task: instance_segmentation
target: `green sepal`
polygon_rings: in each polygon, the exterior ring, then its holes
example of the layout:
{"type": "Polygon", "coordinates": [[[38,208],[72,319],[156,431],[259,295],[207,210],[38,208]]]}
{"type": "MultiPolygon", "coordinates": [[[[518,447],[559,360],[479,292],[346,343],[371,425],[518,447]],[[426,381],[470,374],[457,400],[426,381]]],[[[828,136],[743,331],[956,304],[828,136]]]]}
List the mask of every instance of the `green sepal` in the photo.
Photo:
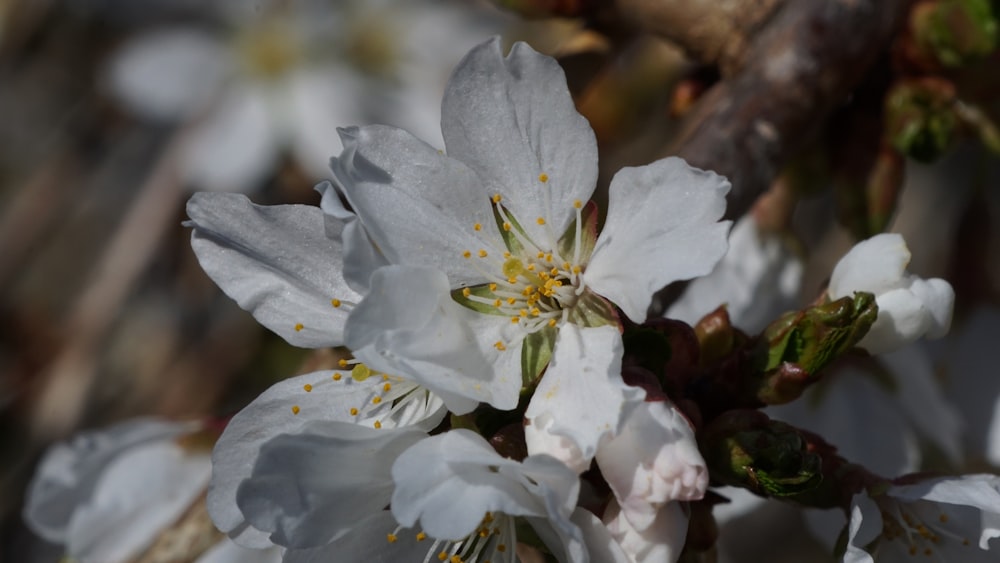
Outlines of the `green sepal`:
{"type": "Polygon", "coordinates": [[[553,350],[558,332],[557,328],[547,326],[542,329],[528,335],[523,341],[521,359],[522,383],[523,387],[530,387],[536,383],[551,360],[553,350]]]}

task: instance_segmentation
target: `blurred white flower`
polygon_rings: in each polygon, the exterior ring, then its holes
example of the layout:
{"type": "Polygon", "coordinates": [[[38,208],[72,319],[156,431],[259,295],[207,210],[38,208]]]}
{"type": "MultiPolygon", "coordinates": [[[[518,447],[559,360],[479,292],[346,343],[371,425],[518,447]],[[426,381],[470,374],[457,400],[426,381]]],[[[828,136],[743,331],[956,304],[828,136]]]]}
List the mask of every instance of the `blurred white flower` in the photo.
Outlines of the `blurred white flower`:
{"type": "Polygon", "coordinates": [[[448,71],[469,47],[498,30],[499,20],[458,2],[405,2],[394,0],[332,2],[312,0],[250,2],[226,1],[210,7],[225,23],[221,32],[193,25],[162,27],[133,37],[114,54],[106,74],[107,89],[133,111],[150,119],[195,123],[182,152],[183,178],[202,190],[251,191],[276,167],[283,150],[289,149],[300,166],[313,176],[326,175],[328,158],[341,147],[335,128],[346,123],[372,120],[390,123],[436,139],[440,95],[448,71]]]}
{"type": "Polygon", "coordinates": [[[691,281],[680,298],[669,307],[663,316],[693,324],[724,303],[732,324],[750,334],[754,334],[762,330],[780,314],[795,307],[803,274],[803,263],[781,235],[760,231],[753,215],[748,214],[735,223],[729,235],[729,250],[710,274],[691,281]]]}
{"type": "Polygon", "coordinates": [[[281,552],[269,544],[259,551],[239,548],[227,539],[219,537],[208,521],[191,520],[204,510],[202,503],[211,470],[209,451],[213,436],[198,423],[180,423],[137,418],[102,430],[80,433],[71,442],[52,446],[43,458],[29,487],[24,509],[24,518],[29,527],[49,542],[63,545],[68,558],[85,563],[124,563],[132,561],[151,550],[181,550],[171,556],[202,563],[247,562],[274,563],[281,560],[281,552]],[[162,544],[158,541],[172,533],[179,534],[175,541],[162,544]]]}
{"type": "Polygon", "coordinates": [[[857,244],[840,260],[833,270],[828,290],[831,300],[847,297],[861,291],[874,293],[879,309],[878,318],[869,331],[858,345],[875,355],[894,350],[921,337],[938,338],[947,333],[951,321],[955,292],[947,281],[937,278],[926,280],[905,271],[911,256],[902,236],[896,234],[880,234],[857,244]]]}
{"type": "Polygon", "coordinates": [[[908,562],[917,557],[931,561],[996,562],[1000,545],[991,540],[1000,536],[1000,475],[966,475],[926,480],[904,485],[893,486],[881,494],[873,495],[863,492],[854,497],[850,518],[847,550],[844,556],[845,563],[908,562]]]}

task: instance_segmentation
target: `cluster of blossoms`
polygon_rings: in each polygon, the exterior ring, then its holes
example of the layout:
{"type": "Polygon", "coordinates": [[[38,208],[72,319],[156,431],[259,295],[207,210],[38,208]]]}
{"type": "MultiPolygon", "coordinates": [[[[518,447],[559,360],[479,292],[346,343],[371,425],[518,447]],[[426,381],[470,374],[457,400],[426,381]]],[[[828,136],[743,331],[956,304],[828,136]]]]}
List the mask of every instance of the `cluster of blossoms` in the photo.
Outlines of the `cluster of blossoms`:
{"type": "MultiPolygon", "coordinates": [[[[825,444],[810,444],[790,477],[776,464],[758,463],[754,456],[805,438],[750,408],[791,401],[831,357],[856,345],[876,355],[948,330],[954,294],[946,281],[920,279],[905,271],[910,256],[899,235],[880,235],[860,244],[835,267],[828,291],[814,307],[767,322],[786,309],[802,272],[792,256],[745,219],[732,230],[723,218],[728,181],[673,158],[619,171],[611,182],[606,219],[598,230],[598,209],[590,200],[597,182],[597,144],[587,121],[577,113],[558,63],[519,43],[505,57],[496,39],[477,46],[460,63],[447,87],[442,108],[443,152],[400,129],[380,125],[340,129],[344,151],[331,161],[333,179],[318,186],[322,205],[256,206],[239,194],[197,193],[188,204],[193,247],[204,269],[229,296],[289,343],[306,348],[345,347],[352,354],[335,368],[279,381],[230,420],[214,448],[206,506],[216,526],[241,546],[264,549],[280,546],[286,563],[339,560],[488,562],[537,560],[633,562],[676,561],[685,549],[693,516],[689,503],[703,499],[710,484],[734,484],[773,496],[822,495],[826,468],[806,464],[825,444]],[[765,330],[759,340],[731,337],[718,368],[707,352],[684,368],[703,370],[700,382],[656,373],[628,337],[645,321],[654,293],[674,281],[696,279],[668,314],[696,321],[718,307],[719,296],[733,286],[732,323],[765,330]],[[721,382],[733,364],[754,372],[755,384],[713,397],[707,381],[721,382]],[[718,472],[720,451],[735,472],[718,472]],[[778,299],[756,300],[779,285],[778,299]]],[[[986,560],[1000,520],[1000,478],[982,475],[901,484],[860,472],[830,452],[837,473],[859,475],[842,508],[850,514],[844,560],[861,562],[894,551],[986,560]]],[[[687,332],[665,329],[672,365],[682,365],[687,332]]]]}

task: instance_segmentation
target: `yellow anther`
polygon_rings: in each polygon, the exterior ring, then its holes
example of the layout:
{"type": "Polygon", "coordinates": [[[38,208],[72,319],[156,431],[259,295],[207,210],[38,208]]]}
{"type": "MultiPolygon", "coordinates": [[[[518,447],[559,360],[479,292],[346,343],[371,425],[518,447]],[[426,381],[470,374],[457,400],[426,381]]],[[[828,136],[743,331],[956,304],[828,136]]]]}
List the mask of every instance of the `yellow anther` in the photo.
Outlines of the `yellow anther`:
{"type": "Polygon", "coordinates": [[[387,381],[389,380],[389,376],[385,374],[382,375],[382,379],[383,381],[387,381]]]}
{"type": "Polygon", "coordinates": [[[535,271],[536,267],[537,266],[533,263],[531,263],[525,268],[529,271],[535,271]]]}
{"type": "Polygon", "coordinates": [[[537,308],[533,308],[531,311],[531,315],[536,317],[540,316],[540,310],[537,308]]]}
{"type": "Polygon", "coordinates": [[[336,308],[339,308],[342,304],[341,300],[334,298],[335,299],[331,299],[331,305],[336,308]]]}
{"type": "Polygon", "coordinates": [[[562,266],[562,269],[567,270],[569,270],[571,266],[572,265],[568,262],[564,262],[562,266]]]}
{"type": "Polygon", "coordinates": [[[464,258],[471,258],[471,251],[467,250],[465,250],[462,255],[463,255],[464,258]]]}
{"type": "Polygon", "coordinates": [[[495,348],[500,351],[504,351],[507,349],[506,348],[505,344],[501,341],[497,341],[494,345],[495,348]]]}
{"type": "Polygon", "coordinates": [[[372,403],[375,404],[380,404],[382,400],[383,399],[379,396],[375,396],[372,400],[372,403]]]}
{"type": "Polygon", "coordinates": [[[314,387],[310,384],[305,384],[303,387],[303,389],[307,392],[311,392],[313,388],[314,387]]]}
{"type": "Polygon", "coordinates": [[[544,259],[546,253],[539,251],[536,256],[537,259],[544,259]]]}
{"type": "Polygon", "coordinates": [[[351,375],[353,379],[359,382],[365,381],[369,377],[373,374],[368,367],[363,364],[358,364],[353,367],[351,375]]]}
{"type": "Polygon", "coordinates": [[[557,323],[556,319],[554,318],[550,318],[547,324],[548,324],[548,326],[553,328],[556,327],[557,323]]]}
{"type": "Polygon", "coordinates": [[[299,414],[300,410],[301,410],[299,406],[298,405],[293,405],[291,408],[291,410],[295,415],[299,414]]]}
{"type": "Polygon", "coordinates": [[[571,270],[573,274],[579,274],[583,271],[582,270],[581,266],[577,265],[574,265],[571,270]]]}
{"type": "Polygon", "coordinates": [[[548,262],[552,262],[553,260],[553,256],[551,253],[547,253],[545,256],[545,260],[548,262]]]}
{"type": "Polygon", "coordinates": [[[382,424],[380,421],[376,420],[373,425],[375,429],[380,429],[382,428],[382,424]]]}
{"type": "Polygon", "coordinates": [[[504,231],[509,232],[512,228],[512,227],[511,223],[507,222],[504,222],[502,226],[504,231]]]}
{"type": "Polygon", "coordinates": [[[475,223],[473,227],[475,231],[481,231],[482,229],[482,225],[479,223],[475,223]]]}
{"type": "Polygon", "coordinates": [[[478,255],[480,258],[484,258],[488,256],[488,254],[486,250],[485,249],[481,249],[478,251],[478,255]]]}
{"type": "Polygon", "coordinates": [[[359,411],[357,408],[352,407],[349,412],[350,412],[351,416],[357,416],[359,411]]]}
{"type": "Polygon", "coordinates": [[[349,362],[345,359],[340,359],[338,362],[339,367],[344,368],[346,368],[349,364],[349,362]]]}
{"type": "Polygon", "coordinates": [[[514,305],[516,302],[516,298],[512,297],[508,297],[507,300],[506,300],[509,305],[514,305]]]}
{"type": "Polygon", "coordinates": [[[490,283],[489,285],[489,289],[491,292],[496,291],[497,287],[498,287],[496,283],[490,283]]]}
{"type": "Polygon", "coordinates": [[[528,317],[530,313],[531,312],[527,309],[522,309],[519,313],[520,316],[523,317],[528,317]]]}
{"type": "Polygon", "coordinates": [[[517,282],[517,277],[515,276],[513,277],[509,277],[507,280],[508,283],[512,285],[516,284],[517,282]]]}
{"type": "Polygon", "coordinates": [[[511,317],[511,322],[512,324],[516,324],[520,321],[520,317],[518,316],[515,316],[511,317]]]}
{"type": "Polygon", "coordinates": [[[390,543],[395,543],[398,539],[396,535],[388,532],[387,537],[387,542],[390,543]]]}
{"type": "Polygon", "coordinates": [[[303,330],[304,326],[302,323],[298,323],[294,326],[294,330],[297,332],[303,330]]]}
{"type": "Polygon", "coordinates": [[[383,386],[383,390],[384,392],[388,392],[390,391],[392,387],[391,383],[385,383],[383,386]]]}
{"type": "Polygon", "coordinates": [[[441,561],[445,561],[447,558],[448,560],[448,555],[446,551],[442,551],[438,554],[437,558],[441,561]]]}
{"type": "Polygon", "coordinates": [[[462,289],[462,295],[465,297],[469,297],[471,294],[471,289],[467,287],[462,289]]]}
{"type": "Polygon", "coordinates": [[[510,252],[508,251],[504,251],[502,255],[504,259],[508,259],[512,256],[510,252]]]}
{"type": "Polygon", "coordinates": [[[422,531],[416,534],[416,540],[419,541],[424,541],[427,537],[426,533],[422,531]]]}
{"type": "Polygon", "coordinates": [[[538,178],[540,182],[545,183],[547,182],[549,178],[547,174],[543,173],[542,173],[540,174],[539,174],[538,178]]]}
{"type": "Polygon", "coordinates": [[[332,375],[332,379],[335,381],[339,381],[342,379],[342,375],[339,373],[335,373],[332,375]]]}
{"type": "Polygon", "coordinates": [[[493,304],[494,306],[498,308],[501,307],[502,303],[503,302],[499,299],[496,299],[493,304]]]}
{"type": "Polygon", "coordinates": [[[450,557],[450,563],[464,563],[460,556],[456,554],[450,557]]]}
{"type": "Polygon", "coordinates": [[[506,551],[506,547],[505,544],[498,544],[497,547],[497,551],[501,552],[501,553],[506,551]]]}
{"type": "Polygon", "coordinates": [[[562,287],[563,283],[561,280],[553,280],[554,282],[553,284],[555,288],[562,287]]]}
{"type": "Polygon", "coordinates": [[[494,204],[498,203],[502,200],[502,196],[498,193],[493,195],[491,199],[494,204]]]}
{"type": "Polygon", "coordinates": [[[559,271],[558,268],[554,267],[549,271],[550,275],[554,276],[558,275],[559,271]]]}
{"type": "Polygon", "coordinates": [[[546,222],[544,218],[543,217],[539,217],[536,219],[536,223],[539,225],[544,225],[546,222]]]}
{"type": "Polygon", "coordinates": [[[582,201],[577,199],[578,200],[574,200],[573,205],[574,208],[578,209],[582,208],[583,204],[582,201]]]}

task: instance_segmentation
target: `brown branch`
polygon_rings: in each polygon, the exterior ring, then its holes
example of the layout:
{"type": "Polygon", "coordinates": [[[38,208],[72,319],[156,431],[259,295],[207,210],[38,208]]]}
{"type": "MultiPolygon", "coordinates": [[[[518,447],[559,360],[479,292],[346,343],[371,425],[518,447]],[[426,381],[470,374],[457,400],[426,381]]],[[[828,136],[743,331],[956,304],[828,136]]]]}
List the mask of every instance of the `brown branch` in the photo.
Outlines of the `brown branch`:
{"type": "Polygon", "coordinates": [[[796,1],[785,3],[754,39],[742,68],[738,72],[709,91],[694,110],[671,152],[683,157],[695,166],[713,170],[728,177],[734,186],[729,196],[728,217],[738,217],[744,214],[835,107],[844,101],[879,55],[884,53],[898,24],[903,21],[911,0],[825,0],[820,2],[796,1]]]}

